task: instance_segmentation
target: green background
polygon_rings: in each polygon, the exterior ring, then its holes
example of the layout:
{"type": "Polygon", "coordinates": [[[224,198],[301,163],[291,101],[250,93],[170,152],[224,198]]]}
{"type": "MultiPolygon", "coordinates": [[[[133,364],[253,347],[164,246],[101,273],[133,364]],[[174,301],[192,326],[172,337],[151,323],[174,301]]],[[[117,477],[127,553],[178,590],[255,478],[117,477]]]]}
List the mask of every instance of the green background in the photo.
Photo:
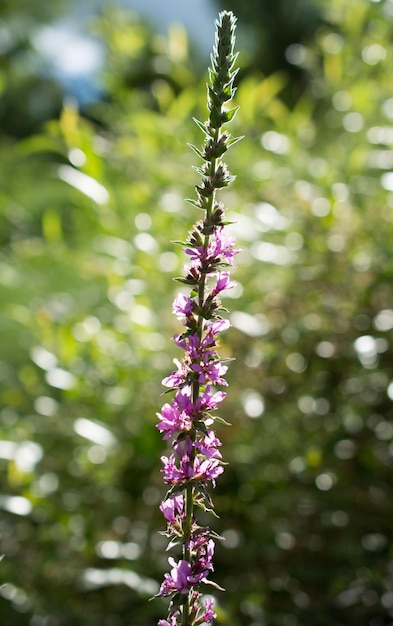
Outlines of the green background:
{"type": "MultiPolygon", "coordinates": [[[[170,309],[185,257],[172,240],[183,239],[199,216],[185,201],[199,181],[191,165],[199,165],[186,143],[200,144],[203,138],[191,118],[206,119],[206,74],[181,27],[159,36],[137,18],[119,8],[107,8],[90,26],[105,48],[101,99],[80,109],[56,80],[36,71],[40,61],[29,39],[33,24],[48,18],[45,2],[32,16],[25,2],[2,3],[2,54],[0,60],[0,535],[0,619],[5,626],[149,626],[167,614],[164,600],[147,601],[157,590],[168,563],[159,503],[165,492],[160,470],[164,445],[154,424],[163,401],[161,379],[171,371],[173,358],[181,357],[170,336],[179,329],[170,309]]],[[[217,547],[214,579],[227,590],[218,595],[218,626],[387,626],[393,623],[392,483],[393,479],[393,302],[393,129],[393,5],[392,1],[332,0],[328,3],[300,3],[311,26],[284,37],[284,48],[265,64],[256,47],[243,47],[250,19],[239,7],[240,76],[236,98],[240,110],[230,128],[232,135],[246,135],[228,154],[228,164],[236,180],[222,195],[241,251],[233,275],[239,286],[224,300],[233,326],[222,339],[221,354],[231,357],[228,396],[219,413],[233,425],[219,429],[226,469],[213,495],[220,518],[211,523],[227,540],[217,547]]],[[[263,2],[255,3],[255,26],[268,38],[263,2]]],[[[295,13],[282,1],[281,30],[290,29],[295,13]]]]}

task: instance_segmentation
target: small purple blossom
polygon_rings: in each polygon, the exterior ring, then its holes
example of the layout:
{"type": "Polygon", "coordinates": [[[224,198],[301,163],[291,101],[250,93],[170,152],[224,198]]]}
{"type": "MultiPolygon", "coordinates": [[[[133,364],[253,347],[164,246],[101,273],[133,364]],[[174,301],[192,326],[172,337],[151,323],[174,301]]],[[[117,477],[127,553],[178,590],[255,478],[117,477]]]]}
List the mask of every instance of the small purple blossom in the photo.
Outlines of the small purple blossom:
{"type": "Polygon", "coordinates": [[[164,516],[166,520],[172,523],[176,521],[177,516],[183,514],[184,502],[184,498],[182,494],[178,494],[165,500],[163,500],[159,507],[164,516]]]}
{"type": "Polygon", "coordinates": [[[163,582],[160,589],[160,595],[166,596],[176,591],[183,594],[188,593],[191,586],[193,584],[190,578],[192,578],[192,572],[190,563],[185,560],[180,560],[177,564],[172,557],[167,560],[172,567],[170,573],[165,573],[163,582]]]}
{"type": "Polygon", "coordinates": [[[193,479],[199,481],[203,483],[208,480],[212,483],[213,487],[215,487],[215,480],[218,476],[222,474],[224,470],[223,466],[219,464],[219,460],[209,458],[202,461],[197,456],[197,460],[194,467],[194,474],[193,479]]]}
{"type": "Polygon", "coordinates": [[[193,570],[193,577],[195,580],[195,582],[199,582],[207,578],[209,572],[214,570],[213,564],[212,560],[214,555],[214,541],[210,538],[207,542],[205,537],[201,536],[201,540],[199,544],[197,549],[196,554],[195,564],[193,570]]]}
{"type": "Polygon", "coordinates": [[[225,398],[227,394],[225,392],[219,391],[212,393],[212,386],[208,385],[205,390],[201,397],[201,405],[204,411],[209,411],[214,410],[222,403],[225,398]]]}
{"type": "Polygon", "coordinates": [[[216,384],[227,386],[227,383],[223,377],[227,371],[227,366],[223,366],[219,361],[212,359],[208,353],[204,353],[201,358],[199,363],[193,363],[191,366],[191,370],[198,373],[198,382],[202,384],[208,383],[209,381],[216,384]]]}
{"type": "Polygon", "coordinates": [[[209,326],[208,331],[213,336],[230,328],[231,325],[228,319],[219,319],[217,320],[216,320],[209,326]]]}
{"type": "Polygon", "coordinates": [[[186,453],[181,456],[178,462],[174,453],[168,457],[162,456],[163,467],[162,471],[164,475],[164,480],[167,484],[178,485],[191,481],[199,481],[203,483],[210,481],[215,487],[215,480],[224,470],[222,466],[219,462],[218,455],[212,454],[207,458],[202,455],[198,455],[193,458],[186,453]]]}
{"type": "Polygon", "coordinates": [[[160,422],[156,425],[159,431],[165,433],[163,437],[164,440],[169,439],[175,432],[189,430],[191,426],[190,416],[179,408],[176,402],[172,402],[171,405],[167,403],[162,406],[161,413],[156,413],[160,420],[160,422]]]}
{"type": "Polygon", "coordinates": [[[170,376],[166,377],[162,380],[162,384],[167,387],[176,388],[184,384],[185,384],[188,372],[187,362],[180,362],[176,359],[174,359],[174,362],[177,366],[177,370],[173,371],[170,376]]]}
{"type": "Polygon", "coordinates": [[[215,234],[215,241],[212,243],[210,251],[209,250],[210,255],[221,260],[224,260],[231,265],[233,265],[233,257],[241,251],[234,249],[235,241],[235,236],[226,236],[224,230],[224,226],[218,228],[215,234]]]}
{"type": "Polygon", "coordinates": [[[215,619],[217,616],[213,609],[214,603],[214,599],[210,598],[205,601],[205,611],[202,616],[201,618],[202,622],[200,623],[211,623],[213,619],[215,619]]]}
{"type": "Polygon", "coordinates": [[[223,227],[220,227],[215,230],[215,237],[211,240],[206,248],[203,246],[198,246],[191,248],[185,248],[184,251],[190,258],[192,262],[192,267],[197,268],[199,272],[206,265],[211,269],[211,273],[214,273],[218,264],[229,263],[227,264],[233,265],[233,258],[240,250],[234,250],[235,238],[232,236],[226,236],[223,227]]]}
{"type": "Polygon", "coordinates": [[[184,482],[188,476],[187,467],[187,463],[189,460],[184,458],[183,465],[180,470],[176,465],[176,458],[173,453],[170,457],[162,456],[161,459],[163,463],[163,467],[162,471],[164,474],[164,479],[165,483],[170,484],[180,484],[184,482]]]}
{"type": "Polygon", "coordinates": [[[181,613],[177,612],[176,613],[176,614],[171,617],[170,616],[170,621],[166,620],[159,620],[157,626],[180,626],[178,625],[177,616],[181,613]]]}
{"type": "Polygon", "coordinates": [[[236,286],[236,282],[234,281],[230,281],[230,276],[229,272],[223,272],[217,274],[217,281],[215,286],[211,294],[216,295],[222,291],[234,288],[236,286]]]}
{"type": "Polygon", "coordinates": [[[181,322],[185,324],[186,318],[190,316],[193,310],[194,306],[194,301],[189,297],[181,293],[179,293],[173,302],[172,309],[174,313],[181,322]]]}
{"type": "Polygon", "coordinates": [[[203,440],[195,443],[195,446],[199,451],[202,454],[207,458],[215,458],[219,459],[222,455],[217,449],[217,447],[221,446],[221,442],[215,435],[214,431],[210,430],[203,440]]]}

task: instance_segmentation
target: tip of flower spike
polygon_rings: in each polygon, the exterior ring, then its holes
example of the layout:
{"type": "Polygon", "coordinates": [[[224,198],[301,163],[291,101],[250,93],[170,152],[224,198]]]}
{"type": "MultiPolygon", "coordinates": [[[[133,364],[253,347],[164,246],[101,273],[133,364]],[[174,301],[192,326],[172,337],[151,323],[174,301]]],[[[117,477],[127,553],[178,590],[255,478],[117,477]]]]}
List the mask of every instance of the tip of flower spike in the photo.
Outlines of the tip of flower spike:
{"type": "Polygon", "coordinates": [[[234,28],[237,22],[237,18],[233,12],[228,10],[224,10],[219,13],[218,17],[215,21],[215,26],[220,27],[226,23],[229,24],[234,28]]]}

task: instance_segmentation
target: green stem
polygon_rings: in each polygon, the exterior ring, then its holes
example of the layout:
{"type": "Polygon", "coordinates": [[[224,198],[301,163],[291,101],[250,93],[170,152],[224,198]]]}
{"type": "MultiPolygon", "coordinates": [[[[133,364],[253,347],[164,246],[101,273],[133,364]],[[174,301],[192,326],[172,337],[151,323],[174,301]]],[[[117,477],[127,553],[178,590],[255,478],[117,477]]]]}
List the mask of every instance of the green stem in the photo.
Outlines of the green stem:
{"type": "MultiPolygon", "coordinates": [[[[185,518],[183,528],[183,559],[191,564],[191,552],[189,544],[189,540],[191,535],[194,512],[194,507],[193,486],[190,482],[187,486],[185,496],[185,518]]],[[[192,617],[190,614],[190,597],[193,591],[190,590],[186,602],[183,606],[182,613],[182,626],[192,626],[192,617]]],[[[206,275],[202,273],[198,289],[198,299],[199,307],[202,308],[205,296],[206,275]]],[[[199,397],[200,387],[199,383],[196,379],[192,386],[192,398],[194,404],[199,397]]],[[[199,313],[197,323],[199,339],[202,340],[203,332],[203,316],[199,313]]],[[[215,193],[213,193],[206,211],[207,217],[211,213],[214,203],[215,193]]],[[[209,245],[210,235],[205,235],[203,247],[205,251],[209,245]]],[[[196,435],[195,429],[190,432],[191,441],[195,441],[196,435]]],[[[213,165],[213,173],[215,170],[215,159],[213,165]]],[[[194,454],[194,447],[191,452],[194,454]]]]}
{"type": "MultiPolygon", "coordinates": [[[[190,563],[191,563],[191,552],[190,547],[188,544],[191,532],[193,516],[193,488],[191,482],[187,486],[185,497],[185,517],[183,529],[183,536],[184,540],[183,549],[183,559],[190,563]]],[[[190,596],[192,591],[190,589],[186,602],[183,606],[182,611],[182,618],[183,616],[182,626],[192,626],[190,611],[190,596]]]]}
{"type": "MultiPolygon", "coordinates": [[[[191,564],[192,558],[189,542],[191,534],[194,514],[194,495],[192,482],[187,485],[185,496],[185,518],[183,528],[183,559],[191,564]]],[[[192,588],[189,593],[186,601],[182,608],[182,626],[192,626],[192,616],[190,610],[190,599],[192,592],[192,588]]],[[[206,278],[206,274],[202,273],[198,288],[198,302],[200,310],[202,309],[205,297],[206,278]]],[[[199,380],[195,380],[192,385],[192,398],[194,405],[199,397],[200,389],[199,380]]],[[[214,189],[212,194],[206,207],[206,218],[209,218],[214,206],[216,189],[214,189]]],[[[199,312],[197,322],[197,331],[201,342],[203,335],[203,316],[199,312]]],[[[216,173],[217,158],[211,158],[210,181],[213,183],[216,173]]],[[[203,247],[206,252],[210,241],[210,234],[206,234],[204,238],[203,247]]],[[[194,428],[190,433],[190,438],[194,442],[196,438],[196,432],[194,428]]],[[[219,137],[219,129],[215,129],[214,134],[214,140],[217,141],[219,137]]],[[[195,455],[194,446],[190,454],[195,455]]],[[[194,461],[191,457],[190,462],[194,461]]]]}

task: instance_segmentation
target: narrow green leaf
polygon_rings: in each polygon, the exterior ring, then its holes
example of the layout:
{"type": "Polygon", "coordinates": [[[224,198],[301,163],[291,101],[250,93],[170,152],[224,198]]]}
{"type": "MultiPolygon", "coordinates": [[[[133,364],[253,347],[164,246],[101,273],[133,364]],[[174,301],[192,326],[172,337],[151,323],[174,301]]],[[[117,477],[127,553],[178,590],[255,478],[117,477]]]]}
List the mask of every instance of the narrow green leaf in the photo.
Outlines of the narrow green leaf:
{"type": "Polygon", "coordinates": [[[195,123],[200,129],[204,134],[208,135],[207,131],[206,124],[201,122],[196,118],[193,118],[193,120],[195,123]]]}
{"type": "Polygon", "coordinates": [[[180,246],[184,247],[186,246],[191,248],[194,247],[190,243],[179,240],[172,240],[171,243],[176,245],[180,245],[180,246]]]}
{"type": "Polygon", "coordinates": [[[199,209],[204,210],[204,208],[200,206],[200,205],[197,200],[193,199],[186,198],[185,201],[190,204],[199,209]]]}
{"type": "Polygon", "coordinates": [[[212,515],[218,519],[219,519],[219,517],[213,508],[208,507],[202,502],[195,502],[195,505],[202,509],[204,512],[212,514],[212,515]]]}
{"type": "Polygon", "coordinates": [[[197,147],[190,143],[186,144],[201,158],[204,159],[202,152],[197,148],[197,147]]]}
{"type": "Polygon", "coordinates": [[[205,579],[201,585],[204,585],[211,586],[220,591],[225,591],[225,589],[213,581],[205,579]]]}
{"type": "Polygon", "coordinates": [[[196,166],[192,166],[192,170],[193,169],[198,172],[201,176],[206,176],[206,173],[203,167],[196,166]]]}
{"type": "Polygon", "coordinates": [[[240,141],[245,137],[243,136],[245,135],[234,138],[230,138],[227,142],[227,146],[229,147],[233,145],[239,141],[240,141]]]}
{"type": "Polygon", "coordinates": [[[175,281],[187,285],[197,285],[198,283],[198,281],[194,279],[189,279],[182,277],[176,277],[172,279],[175,281]]]}
{"type": "Polygon", "coordinates": [[[215,107],[213,107],[210,113],[210,123],[212,127],[218,129],[221,127],[222,123],[222,115],[220,110],[215,107]]]}
{"type": "Polygon", "coordinates": [[[213,415],[209,414],[210,417],[221,424],[225,425],[226,426],[231,426],[232,424],[228,422],[223,418],[219,416],[215,415],[213,415]]]}
{"type": "Polygon", "coordinates": [[[173,485],[167,492],[164,498],[164,500],[167,500],[168,499],[177,493],[178,493],[182,492],[185,488],[185,485],[173,485]]]}
{"type": "Polygon", "coordinates": [[[172,540],[168,545],[166,549],[166,551],[170,551],[173,548],[179,545],[181,545],[182,542],[179,540],[172,540]]]}
{"type": "Polygon", "coordinates": [[[170,603],[170,610],[173,611],[182,606],[185,605],[188,600],[188,594],[186,594],[176,593],[172,598],[172,599],[170,603]]]}
{"type": "Polygon", "coordinates": [[[195,421],[194,424],[197,430],[201,432],[205,435],[208,435],[208,430],[206,426],[203,422],[199,421],[195,421]]]}
{"type": "Polygon", "coordinates": [[[237,106],[230,109],[225,110],[224,112],[226,119],[227,122],[231,121],[235,116],[240,107],[238,106],[237,106]]]}

